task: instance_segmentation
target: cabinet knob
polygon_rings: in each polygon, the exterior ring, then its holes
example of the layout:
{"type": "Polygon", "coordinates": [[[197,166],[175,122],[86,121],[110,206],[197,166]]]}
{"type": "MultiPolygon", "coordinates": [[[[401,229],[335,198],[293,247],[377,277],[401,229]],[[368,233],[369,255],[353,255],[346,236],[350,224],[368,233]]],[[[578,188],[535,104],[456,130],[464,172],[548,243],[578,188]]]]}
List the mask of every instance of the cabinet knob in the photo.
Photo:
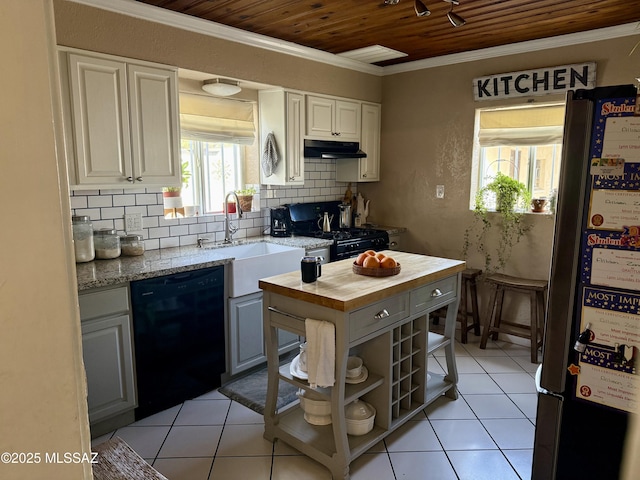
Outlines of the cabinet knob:
{"type": "Polygon", "coordinates": [[[143,180],[141,176],[137,177],[136,176],[136,181],[138,182],[142,182],[143,180]]]}
{"type": "Polygon", "coordinates": [[[129,182],[133,182],[133,177],[130,176],[125,179],[129,182]]]}
{"type": "Polygon", "coordinates": [[[289,181],[295,181],[295,177],[294,176],[290,176],[292,177],[289,177],[289,181]]]}
{"type": "Polygon", "coordinates": [[[367,174],[366,173],[362,175],[362,178],[366,178],[367,176],[367,174]]]}
{"type": "Polygon", "coordinates": [[[437,288],[433,290],[431,294],[431,297],[439,297],[443,295],[442,291],[439,289],[437,288]]]}
{"type": "Polygon", "coordinates": [[[386,318],[390,316],[389,312],[385,309],[382,310],[374,315],[374,318],[379,319],[381,319],[386,318]]]}
{"type": "Polygon", "coordinates": [[[398,245],[398,243],[394,241],[393,241],[391,242],[390,243],[390,248],[397,247],[398,245]]]}

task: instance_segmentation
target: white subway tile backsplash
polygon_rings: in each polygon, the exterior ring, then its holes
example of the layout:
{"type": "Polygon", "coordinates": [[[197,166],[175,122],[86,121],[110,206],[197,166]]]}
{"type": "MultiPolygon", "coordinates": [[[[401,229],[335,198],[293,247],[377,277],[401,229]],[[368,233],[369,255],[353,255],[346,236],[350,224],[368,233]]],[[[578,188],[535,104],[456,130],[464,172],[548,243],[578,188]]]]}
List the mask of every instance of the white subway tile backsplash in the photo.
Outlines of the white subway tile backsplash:
{"type": "MultiPolygon", "coordinates": [[[[183,218],[165,218],[161,187],[147,188],[142,187],[133,189],[113,189],[72,191],[70,201],[73,215],[89,215],[95,229],[106,228],[116,228],[120,234],[124,233],[124,213],[141,213],[143,222],[143,236],[146,250],[151,250],[195,244],[198,236],[208,236],[212,242],[224,241],[224,215],[220,214],[183,218]]],[[[335,181],[335,160],[319,160],[305,160],[305,185],[290,187],[280,186],[262,186],[259,203],[260,211],[247,212],[239,221],[234,214],[231,221],[240,228],[234,235],[234,240],[268,233],[270,209],[284,204],[336,200],[341,200],[347,187],[347,183],[335,181]]],[[[357,184],[352,184],[351,190],[357,194],[357,184]]]]}
{"type": "Polygon", "coordinates": [[[167,248],[176,247],[180,246],[179,239],[179,237],[170,237],[166,236],[168,237],[160,238],[160,248],[167,248]]]}
{"type": "Polygon", "coordinates": [[[139,205],[156,205],[158,202],[158,194],[156,193],[151,193],[149,194],[140,194],[136,195],[136,204],[139,205]]]}
{"type": "Polygon", "coordinates": [[[104,195],[100,196],[96,196],[89,196],[87,203],[89,208],[104,207],[113,207],[113,195],[104,195]]]}
{"type": "MultiPolygon", "coordinates": [[[[127,194],[119,195],[112,195],[113,202],[113,206],[124,206],[126,208],[131,205],[136,205],[136,196],[128,191],[127,194]]],[[[130,213],[129,211],[126,212],[130,213]]]]}
{"type": "Polygon", "coordinates": [[[100,208],[100,214],[102,219],[113,219],[122,218],[124,214],[124,207],[113,207],[109,208],[100,208]]]}

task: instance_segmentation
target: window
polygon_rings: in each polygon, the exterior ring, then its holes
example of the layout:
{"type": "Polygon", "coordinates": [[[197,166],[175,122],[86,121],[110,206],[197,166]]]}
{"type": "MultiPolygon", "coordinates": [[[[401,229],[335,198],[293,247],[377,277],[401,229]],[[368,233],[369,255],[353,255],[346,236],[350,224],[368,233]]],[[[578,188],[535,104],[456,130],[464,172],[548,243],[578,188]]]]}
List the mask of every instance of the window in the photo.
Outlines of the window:
{"type": "Polygon", "coordinates": [[[187,169],[191,174],[188,187],[183,189],[181,195],[185,205],[202,205],[202,213],[214,213],[223,211],[224,198],[227,192],[244,188],[244,183],[242,175],[243,155],[243,148],[239,144],[190,140],[184,137],[181,142],[181,162],[187,162],[187,169]]]}
{"type": "Polygon", "coordinates": [[[223,211],[224,198],[229,191],[245,188],[245,153],[247,148],[255,148],[255,132],[254,117],[255,103],[196,94],[180,93],[181,143],[181,160],[190,176],[188,186],[182,189],[181,196],[184,205],[197,205],[201,207],[201,213],[217,213],[223,211]]]}
{"type": "Polygon", "coordinates": [[[474,152],[474,172],[470,205],[473,209],[475,193],[489,182],[499,172],[518,180],[526,185],[533,198],[549,197],[554,189],[558,188],[561,160],[563,126],[564,120],[564,104],[525,106],[496,109],[477,109],[476,114],[476,142],[474,152]]]}

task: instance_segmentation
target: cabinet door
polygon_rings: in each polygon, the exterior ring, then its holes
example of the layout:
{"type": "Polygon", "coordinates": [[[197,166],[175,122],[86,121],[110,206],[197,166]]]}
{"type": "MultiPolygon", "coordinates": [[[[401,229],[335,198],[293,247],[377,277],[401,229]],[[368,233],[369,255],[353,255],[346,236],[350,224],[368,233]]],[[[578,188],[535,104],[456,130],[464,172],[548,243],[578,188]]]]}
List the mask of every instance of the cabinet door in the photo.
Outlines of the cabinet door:
{"type": "Polygon", "coordinates": [[[362,104],[362,124],[361,149],[368,155],[360,160],[360,181],[378,181],[380,177],[379,174],[380,152],[380,129],[381,125],[380,114],[380,105],[368,104],[362,104]]]}
{"type": "Polygon", "coordinates": [[[69,72],[72,120],[73,125],[76,172],[76,183],[87,185],[109,184],[120,185],[127,182],[127,177],[132,177],[131,164],[131,150],[129,124],[129,114],[127,98],[126,65],[121,62],[98,58],[87,57],[75,54],[69,54],[69,72]]]}
{"type": "Polygon", "coordinates": [[[334,131],[340,140],[352,140],[359,141],[360,139],[361,127],[361,108],[359,103],[337,100],[335,108],[335,122],[334,131]]]}
{"type": "Polygon", "coordinates": [[[286,150],[287,154],[286,161],[287,176],[286,183],[293,185],[304,185],[304,140],[303,142],[304,130],[303,126],[304,118],[304,99],[303,95],[291,93],[286,93],[286,128],[287,132],[286,139],[286,150]]]}
{"type": "Polygon", "coordinates": [[[82,341],[84,362],[87,379],[89,419],[92,423],[135,408],[136,401],[132,355],[130,321],[129,315],[122,315],[101,319],[82,322],[82,341]]]}
{"type": "Polygon", "coordinates": [[[316,138],[326,138],[335,139],[334,120],[335,100],[327,98],[308,95],[307,100],[306,131],[307,135],[316,138]]]}
{"type": "Polygon", "coordinates": [[[230,351],[231,363],[229,372],[233,375],[266,361],[266,355],[262,321],[262,292],[241,297],[229,299],[230,351]]]}
{"type": "Polygon", "coordinates": [[[137,65],[128,65],[129,101],[131,120],[131,128],[133,171],[134,182],[171,186],[179,186],[181,181],[179,163],[180,156],[179,149],[177,83],[177,72],[169,70],[137,65]]]}

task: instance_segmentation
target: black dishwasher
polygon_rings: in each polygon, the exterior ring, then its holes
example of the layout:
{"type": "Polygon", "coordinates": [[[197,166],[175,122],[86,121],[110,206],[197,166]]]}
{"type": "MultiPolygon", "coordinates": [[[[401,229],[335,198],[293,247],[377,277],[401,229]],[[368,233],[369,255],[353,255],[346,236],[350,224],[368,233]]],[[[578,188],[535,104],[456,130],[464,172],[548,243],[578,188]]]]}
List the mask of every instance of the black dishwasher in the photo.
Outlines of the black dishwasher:
{"type": "Polygon", "coordinates": [[[135,412],[136,421],[217,388],[221,383],[221,375],[225,370],[224,295],[224,267],[220,266],[131,282],[131,287],[138,407],[135,412]]]}

